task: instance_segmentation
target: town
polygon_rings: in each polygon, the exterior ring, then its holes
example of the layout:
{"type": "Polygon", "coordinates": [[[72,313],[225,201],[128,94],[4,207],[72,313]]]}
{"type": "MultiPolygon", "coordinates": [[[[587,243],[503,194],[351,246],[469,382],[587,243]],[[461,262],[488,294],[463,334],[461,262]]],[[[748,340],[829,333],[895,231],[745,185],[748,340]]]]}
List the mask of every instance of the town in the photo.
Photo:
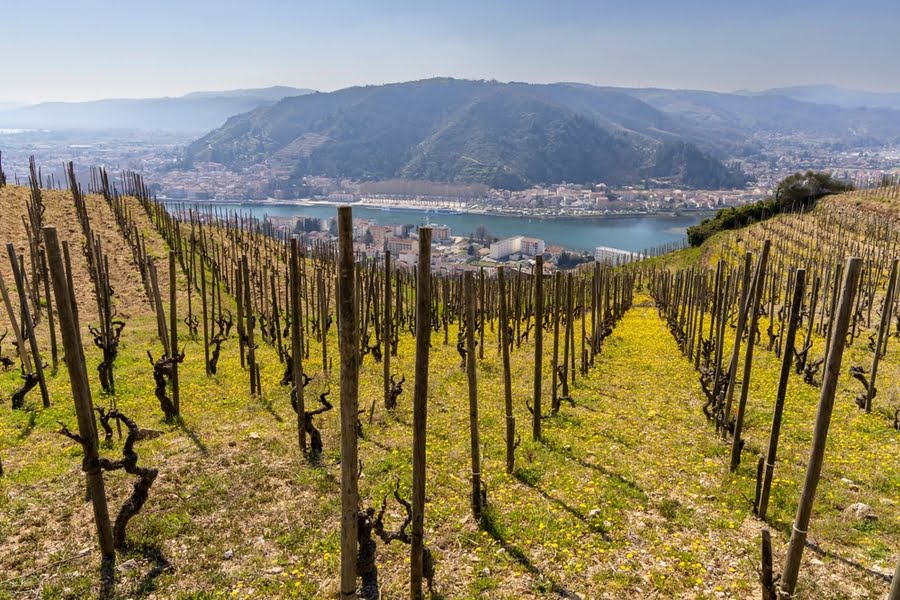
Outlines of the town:
{"type": "MultiPolygon", "coordinates": [[[[578,253],[557,245],[546,245],[544,240],[520,235],[499,239],[481,226],[470,236],[455,236],[448,225],[432,225],[432,269],[441,272],[450,272],[502,266],[522,269],[532,273],[537,255],[542,257],[544,270],[548,273],[558,269],[571,269],[580,264],[595,261],[607,264],[619,265],[641,259],[653,250],[634,252],[603,246],[595,248],[593,253],[578,253]]],[[[376,260],[382,259],[385,251],[389,251],[398,263],[411,268],[417,264],[419,249],[417,228],[409,224],[379,224],[369,219],[354,219],[354,250],[360,254],[376,260]]],[[[336,218],[323,219],[304,217],[284,217],[266,216],[256,222],[264,233],[278,237],[297,235],[304,247],[311,247],[321,243],[329,243],[336,239],[336,218]]]]}

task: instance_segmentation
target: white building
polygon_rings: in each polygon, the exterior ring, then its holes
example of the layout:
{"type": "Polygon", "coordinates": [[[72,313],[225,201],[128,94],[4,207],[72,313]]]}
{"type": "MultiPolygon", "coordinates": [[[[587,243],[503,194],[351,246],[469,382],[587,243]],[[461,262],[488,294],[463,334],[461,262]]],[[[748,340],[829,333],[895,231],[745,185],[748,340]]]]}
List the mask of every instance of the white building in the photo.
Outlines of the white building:
{"type": "Polygon", "coordinates": [[[508,238],[495,242],[490,245],[490,257],[495,260],[500,260],[514,254],[522,254],[530,256],[534,256],[545,253],[545,244],[543,240],[521,236],[508,238]]]}
{"type": "Polygon", "coordinates": [[[632,252],[610,247],[602,247],[595,247],[594,256],[595,261],[617,265],[627,263],[644,258],[640,253],[632,252]]]}

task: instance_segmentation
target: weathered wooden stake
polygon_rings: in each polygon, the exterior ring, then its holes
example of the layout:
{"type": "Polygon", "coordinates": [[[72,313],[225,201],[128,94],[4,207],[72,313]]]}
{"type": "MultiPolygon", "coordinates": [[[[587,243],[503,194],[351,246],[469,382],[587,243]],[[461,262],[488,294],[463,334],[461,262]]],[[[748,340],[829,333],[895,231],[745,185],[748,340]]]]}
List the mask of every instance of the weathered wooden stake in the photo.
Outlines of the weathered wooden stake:
{"type": "Polygon", "coordinates": [[[14,278],[16,283],[19,298],[22,317],[21,330],[22,334],[29,342],[34,363],[34,368],[39,384],[44,408],[50,408],[49,394],[44,376],[42,360],[40,356],[37,340],[33,327],[33,321],[28,306],[28,300],[26,294],[26,284],[12,243],[8,243],[7,248],[14,278]]]}
{"type": "Polygon", "coordinates": [[[760,302],[763,295],[766,269],[771,243],[767,238],[764,243],[760,258],[757,264],[752,291],[752,300],[748,299],[748,304],[750,312],[750,321],[748,331],[748,338],[743,375],[741,382],[741,391],[735,421],[732,443],[730,466],[731,473],[736,471],[740,463],[742,444],[741,436],[750,384],[750,380],[754,350],[755,346],[760,302]]]}
{"type": "MultiPolygon", "coordinates": [[[[341,438],[341,598],[356,598],[356,566],[358,547],[357,533],[358,491],[358,451],[357,440],[359,357],[358,329],[354,298],[355,272],[353,245],[352,209],[348,206],[339,206],[338,212],[339,254],[339,323],[342,353],[340,351],[341,438]]],[[[302,377],[295,373],[295,385],[302,386],[302,377]]],[[[295,355],[300,356],[298,346],[295,355]]]]}
{"type": "Polygon", "coordinates": [[[170,345],[172,353],[171,358],[173,358],[171,380],[173,405],[176,417],[180,417],[180,401],[178,371],[178,339],[177,328],[178,324],[177,313],[176,266],[176,256],[174,251],[169,251],[169,282],[170,300],[169,304],[170,318],[170,328],[171,340],[170,345]]]}
{"type": "Polygon", "coordinates": [[[543,258],[540,254],[535,259],[534,271],[535,307],[535,323],[534,332],[535,336],[534,365],[533,422],[533,439],[538,442],[541,438],[541,412],[542,376],[543,330],[543,311],[544,307],[543,288],[543,258]]]}
{"type": "Polygon", "coordinates": [[[384,296],[382,341],[384,345],[383,359],[383,369],[384,405],[386,409],[390,403],[391,384],[390,383],[390,367],[392,351],[392,333],[391,329],[392,309],[391,258],[391,254],[389,250],[385,250],[384,255],[384,296]]]}
{"type": "Polygon", "coordinates": [[[887,337],[890,324],[890,307],[892,303],[897,279],[898,263],[900,260],[893,259],[889,279],[888,286],[885,294],[877,340],[874,353],[869,384],[866,393],[865,409],[866,413],[870,413],[872,408],[872,401],[874,397],[876,389],[876,379],[883,346],[887,337]]]}
{"type": "Polygon", "coordinates": [[[302,321],[300,315],[300,271],[299,248],[297,236],[290,236],[290,293],[291,315],[291,365],[296,405],[299,449],[305,453],[306,449],[305,418],[304,414],[305,410],[302,370],[302,321]]]}
{"type": "Polygon", "coordinates": [[[891,588],[889,593],[888,600],[900,600],[900,559],[899,559],[893,575],[891,588]]]}
{"type": "Polygon", "coordinates": [[[482,511],[481,486],[480,445],[478,419],[478,396],[475,351],[475,329],[476,325],[475,310],[475,290],[473,272],[467,271],[464,276],[466,315],[466,366],[468,383],[472,477],[472,506],[475,519],[480,520],[482,511]]]}
{"type": "Polygon", "coordinates": [[[858,282],[862,261],[859,257],[848,258],[839,300],[832,324],[828,355],[825,368],[814,430],[809,462],[786,557],[780,585],[781,595],[789,598],[794,594],[810,518],[823,463],[826,441],[834,403],[834,398],[853,305],[853,298],[858,282]]]}
{"type": "Polygon", "coordinates": [[[795,276],[794,291],[782,357],[782,365],[776,398],[768,448],[765,463],[765,471],[756,508],[757,515],[761,520],[765,520],[776,460],[782,416],[788,383],[792,366],[796,335],[802,316],[802,302],[805,294],[806,280],[806,269],[797,269],[795,276]]]}
{"type": "Polygon", "coordinates": [[[510,346],[512,342],[510,338],[511,329],[508,318],[507,295],[505,276],[505,270],[502,266],[498,270],[499,290],[500,298],[499,298],[501,350],[503,369],[504,393],[504,399],[506,419],[506,472],[511,475],[514,469],[515,451],[515,419],[513,411],[510,364],[510,346]]]}
{"type": "Polygon", "coordinates": [[[80,333],[75,322],[67,280],[55,227],[47,226],[43,231],[64,346],[64,358],[68,371],[85,458],[82,467],[85,473],[93,507],[94,516],[104,568],[110,573],[115,560],[114,542],[101,468],[99,463],[98,440],[91,396],[80,333]]]}
{"type": "Polygon", "coordinates": [[[416,328],[416,347],[413,419],[412,496],[412,531],[410,553],[410,600],[420,600],[423,596],[422,587],[424,559],[424,525],[427,409],[429,355],[431,336],[431,247],[432,229],[428,227],[420,227],[418,231],[419,237],[419,249],[417,277],[415,330],[416,328]]]}

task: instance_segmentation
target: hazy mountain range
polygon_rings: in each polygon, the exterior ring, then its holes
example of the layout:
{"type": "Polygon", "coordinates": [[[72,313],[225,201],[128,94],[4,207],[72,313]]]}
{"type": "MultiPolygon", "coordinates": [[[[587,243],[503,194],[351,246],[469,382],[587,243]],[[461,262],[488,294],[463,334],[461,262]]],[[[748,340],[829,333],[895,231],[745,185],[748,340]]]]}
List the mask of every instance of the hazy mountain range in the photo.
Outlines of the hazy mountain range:
{"type": "Polygon", "coordinates": [[[191,93],[184,96],[141,99],[111,99],[81,102],[47,102],[33,105],[13,107],[0,105],[0,128],[59,129],[131,129],[151,131],[184,132],[204,133],[223,124],[228,117],[263,106],[271,105],[285,97],[309,93],[311,90],[280,86],[265,88],[191,93]]]}
{"type": "Polygon", "coordinates": [[[466,183],[477,182],[508,189],[539,183],[576,182],[637,183],[647,178],[666,179],[678,185],[709,188],[741,186],[747,179],[732,162],[771,151],[775,144],[826,145],[833,150],[900,144],[900,94],[864,92],[824,85],[723,93],[695,90],[601,87],[577,83],[535,84],[440,78],[387,85],[354,87],[327,93],[282,86],[259,89],[198,92],[175,98],[57,102],[0,109],[0,128],[77,129],[126,129],[203,135],[184,150],[184,167],[198,161],[215,161],[237,169],[263,164],[297,180],[308,174],[368,180],[400,178],[466,183]]]}
{"type": "MultiPolygon", "coordinates": [[[[900,93],[894,93],[872,92],[842,88],[837,86],[825,84],[821,85],[815,85],[775,88],[755,93],[759,95],[776,95],[785,96],[796,100],[821,104],[827,104],[849,108],[889,108],[900,110],[900,93]]],[[[752,92],[738,92],[748,94],[755,94],[752,92]]]]}
{"type": "Polygon", "coordinates": [[[315,174],[358,179],[402,178],[485,183],[496,187],[517,188],[536,183],[603,181],[612,184],[634,183],[649,177],[666,178],[680,185],[714,188],[743,185],[745,176],[724,162],[757,153],[769,139],[785,137],[804,142],[854,146],[900,141],[900,111],[882,108],[851,108],[802,101],[776,93],[732,94],[684,90],[610,88],[566,83],[543,85],[439,78],[405,83],[359,87],[289,98],[235,117],[187,147],[186,161],[216,161],[238,169],[264,163],[298,178],[315,174]]]}

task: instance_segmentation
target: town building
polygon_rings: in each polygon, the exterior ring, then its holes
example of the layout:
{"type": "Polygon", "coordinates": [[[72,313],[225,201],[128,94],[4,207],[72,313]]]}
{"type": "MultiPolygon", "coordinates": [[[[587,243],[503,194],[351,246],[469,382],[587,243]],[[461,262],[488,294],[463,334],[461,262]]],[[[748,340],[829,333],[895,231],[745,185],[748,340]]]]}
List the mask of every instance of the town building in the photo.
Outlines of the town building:
{"type": "Polygon", "coordinates": [[[544,241],[539,239],[521,236],[518,236],[499,240],[490,245],[490,257],[494,260],[500,260],[515,254],[521,254],[529,256],[535,256],[544,253],[545,247],[544,241]]]}
{"type": "Polygon", "coordinates": [[[644,258],[640,253],[632,252],[615,248],[602,246],[595,248],[594,255],[594,259],[598,262],[612,264],[616,265],[623,264],[644,258]]]}

